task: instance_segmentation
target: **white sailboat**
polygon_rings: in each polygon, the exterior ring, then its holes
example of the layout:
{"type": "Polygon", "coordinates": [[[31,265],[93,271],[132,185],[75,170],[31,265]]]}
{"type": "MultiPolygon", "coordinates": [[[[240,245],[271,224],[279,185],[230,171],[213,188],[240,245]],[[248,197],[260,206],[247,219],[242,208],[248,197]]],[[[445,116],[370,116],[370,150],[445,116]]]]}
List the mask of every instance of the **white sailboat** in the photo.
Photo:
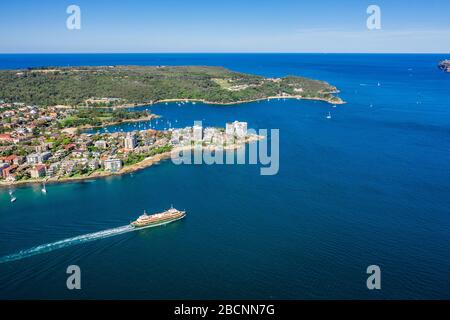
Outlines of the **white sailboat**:
{"type": "Polygon", "coordinates": [[[13,197],[13,192],[11,189],[9,192],[10,198],[11,196],[10,202],[12,203],[16,201],[17,199],[14,195],[13,197]]]}
{"type": "Polygon", "coordinates": [[[328,114],[326,117],[327,119],[331,119],[331,114],[329,111],[328,114]]]}
{"type": "Polygon", "coordinates": [[[41,192],[44,194],[48,193],[47,192],[46,187],[44,182],[41,190],[41,192]]]}

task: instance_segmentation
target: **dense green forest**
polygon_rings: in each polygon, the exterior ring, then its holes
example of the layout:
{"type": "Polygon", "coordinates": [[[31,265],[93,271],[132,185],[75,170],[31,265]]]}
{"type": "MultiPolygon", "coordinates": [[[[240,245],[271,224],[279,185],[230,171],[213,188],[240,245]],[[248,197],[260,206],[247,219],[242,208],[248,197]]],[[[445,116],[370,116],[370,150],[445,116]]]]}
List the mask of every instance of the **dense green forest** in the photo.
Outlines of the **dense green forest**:
{"type": "Polygon", "coordinates": [[[7,102],[20,102],[42,106],[59,105],[68,105],[72,106],[87,105],[88,99],[114,98],[118,100],[107,101],[106,105],[153,103],[165,99],[196,99],[219,103],[226,103],[265,98],[283,93],[293,95],[301,95],[305,97],[325,99],[339,103],[339,98],[334,97],[332,93],[336,92],[336,88],[324,82],[300,77],[291,76],[279,79],[269,79],[259,76],[235,72],[219,67],[188,66],[184,67],[115,66],[113,67],[72,67],[62,68],[58,67],[34,68],[23,70],[0,70],[0,100],[7,102]]]}
{"type": "Polygon", "coordinates": [[[122,109],[115,110],[111,110],[111,108],[85,108],[81,108],[73,109],[72,114],[64,119],[59,121],[60,128],[74,127],[85,126],[102,126],[111,123],[116,123],[129,120],[134,120],[143,118],[147,117],[151,114],[146,111],[130,111],[122,109]]]}

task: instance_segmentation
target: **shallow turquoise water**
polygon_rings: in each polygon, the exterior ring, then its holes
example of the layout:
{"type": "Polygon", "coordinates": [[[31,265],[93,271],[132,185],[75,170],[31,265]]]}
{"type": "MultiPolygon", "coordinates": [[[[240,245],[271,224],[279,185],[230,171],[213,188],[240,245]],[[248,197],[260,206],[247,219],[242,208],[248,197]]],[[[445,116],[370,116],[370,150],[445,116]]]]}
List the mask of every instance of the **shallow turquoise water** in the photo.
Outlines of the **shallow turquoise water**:
{"type": "MultiPolygon", "coordinates": [[[[259,165],[174,165],[169,161],[133,174],[99,180],[47,186],[47,195],[41,194],[39,186],[16,188],[17,203],[10,204],[7,190],[0,190],[0,257],[39,245],[125,225],[145,209],[151,212],[173,206],[189,211],[186,219],[163,227],[131,232],[80,244],[10,262],[0,264],[0,298],[285,298],[289,299],[340,298],[450,298],[450,243],[450,170],[450,75],[437,70],[436,63],[444,57],[437,55],[219,55],[175,55],[0,55],[0,68],[13,68],[37,65],[183,64],[220,65],[239,71],[274,76],[293,74],[325,80],[341,89],[341,97],[349,103],[335,108],[323,102],[288,100],[273,100],[226,107],[188,104],[179,107],[175,104],[151,106],[151,110],[178,126],[191,125],[193,120],[203,120],[205,125],[221,125],[235,119],[248,121],[251,128],[280,128],[280,172],[274,176],[259,176],[259,165]],[[366,290],[366,267],[372,264],[380,265],[382,272],[382,291],[366,290]],[[82,291],[66,290],[66,267],[72,264],[78,264],[82,271],[82,291]],[[329,111],[333,119],[324,118],[329,111]]],[[[133,130],[134,125],[123,125],[120,129],[133,130]]]]}

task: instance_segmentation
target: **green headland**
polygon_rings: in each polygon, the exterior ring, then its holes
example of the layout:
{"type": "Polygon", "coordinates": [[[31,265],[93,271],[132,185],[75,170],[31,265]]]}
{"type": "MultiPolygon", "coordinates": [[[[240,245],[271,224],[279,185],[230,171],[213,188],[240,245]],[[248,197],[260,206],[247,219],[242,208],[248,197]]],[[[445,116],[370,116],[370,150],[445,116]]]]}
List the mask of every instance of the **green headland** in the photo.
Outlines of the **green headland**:
{"type": "Polygon", "coordinates": [[[68,106],[129,106],[151,104],[163,101],[182,100],[194,100],[217,104],[231,104],[270,98],[291,98],[323,100],[337,105],[344,102],[333,94],[338,92],[337,88],[325,82],[296,76],[288,76],[281,78],[270,78],[231,71],[222,67],[188,66],[103,66],[99,67],[58,67],[32,68],[21,70],[0,70],[0,97],[6,102],[18,102],[43,106],[63,105],[68,106]]]}

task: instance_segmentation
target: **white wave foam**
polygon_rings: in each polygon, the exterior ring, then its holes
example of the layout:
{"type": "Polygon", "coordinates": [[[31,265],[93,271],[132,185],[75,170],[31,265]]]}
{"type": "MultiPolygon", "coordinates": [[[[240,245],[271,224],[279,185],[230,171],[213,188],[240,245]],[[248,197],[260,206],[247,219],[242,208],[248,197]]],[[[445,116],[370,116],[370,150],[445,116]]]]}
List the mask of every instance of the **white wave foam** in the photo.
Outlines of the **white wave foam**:
{"type": "Polygon", "coordinates": [[[47,244],[40,245],[32,248],[20,251],[16,253],[4,256],[0,258],[0,263],[4,263],[12,261],[18,260],[35,255],[48,252],[70,246],[86,242],[109,237],[125,233],[136,230],[135,228],[129,225],[119,227],[102,231],[97,232],[74,237],[47,244]]]}

